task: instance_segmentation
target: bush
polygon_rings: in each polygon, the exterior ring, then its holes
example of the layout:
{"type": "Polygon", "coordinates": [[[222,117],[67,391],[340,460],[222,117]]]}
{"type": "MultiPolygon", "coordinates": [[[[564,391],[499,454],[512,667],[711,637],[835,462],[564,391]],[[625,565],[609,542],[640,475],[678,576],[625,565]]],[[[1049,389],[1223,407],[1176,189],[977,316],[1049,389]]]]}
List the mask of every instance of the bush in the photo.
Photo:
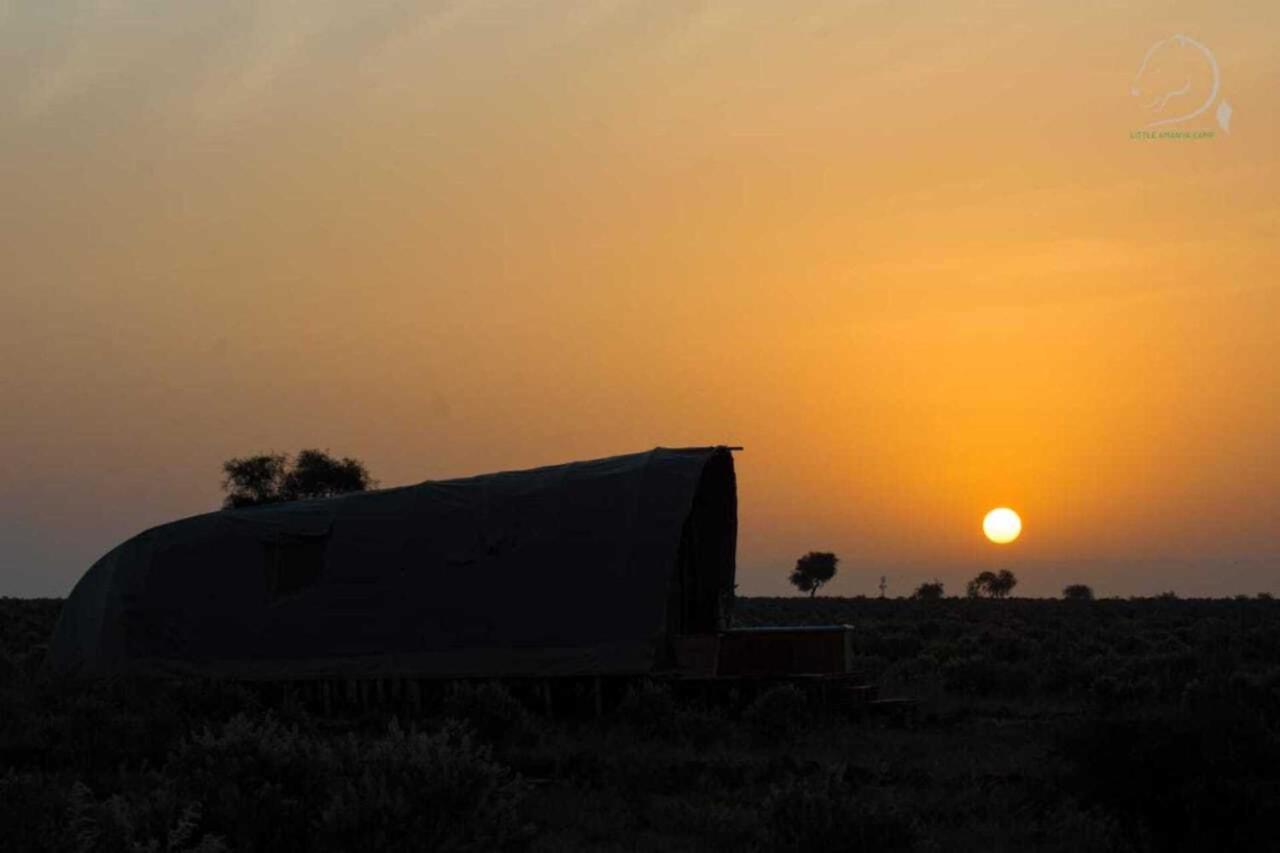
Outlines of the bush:
{"type": "Polygon", "coordinates": [[[1067,800],[1029,819],[1036,843],[1033,849],[1047,853],[1077,853],[1082,850],[1091,853],[1135,853],[1139,848],[1126,839],[1120,822],[1099,807],[1085,808],[1075,801],[1067,800]]]}
{"type": "Polygon", "coordinates": [[[786,743],[795,739],[811,723],[811,712],[805,694],[793,684],[784,684],[769,688],[758,696],[744,712],[743,719],[758,738],[766,743],[786,743]]]}
{"type": "Polygon", "coordinates": [[[977,655],[947,661],[942,670],[946,689],[960,693],[986,697],[994,696],[1017,697],[1027,695],[1034,682],[1034,671],[1027,664],[1004,662],[977,655]]]}
{"type": "Polygon", "coordinates": [[[446,717],[465,721],[470,724],[480,737],[492,743],[505,745],[526,741],[534,735],[536,729],[530,711],[499,682],[484,682],[479,684],[464,683],[453,685],[446,696],[443,705],[443,712],[446,717]]]}
{"type": "Polygon", "coordinates": [[[1070,780],[1081,799],[1112,814],[1125,825],[1132,837],[1149,839],[1154,850],[1274,850],[1278,838],[1274,822],[1274,805],[1280,798],[1280,782],[1274,769],[1280,761],[1280,742],[1243,709],[1207,685],[1191,685],[1185,706],[1176,712],[1144,710],[1095,718],[1064,734],[1060,747],[1073,768],[1070,780]]]}
{"type": "Polygon", "coordinates": [[[694,704],[687,704],[677,700],[666,685],[644,681],[630,687],[617,707],[614,719],[626,730],[643,738],[656,738],[679,743],[697,750],[704,750],[724,739],[728,729],[726,717],[721,709],[694,704]]]}
{"type": "Polygon", "coordinates": [[[810,778],[790,778],[773,787],[762,806],[767,820],[768,849],[780,851],[822,851],[832,853],[843,851],[892,851],[913,849],[915,834],[911,821],[878,798],[857,795],[843,779],[843,768],[829,768],[810,778]]]}
{"type": "Polygon", "coordinates": [[[142,795],[125,796],[117,794],[99,802],[88,787],[78,782],[71,789],[69,814],[64,829],[78,850],[91,850],[98,853],[224,853],[229,849],[220,837],[199,833],[201,810],[199,804],[178,802],[167,780],[157,780],[157,785],[142,795]]]}
{"type": "Polygon", "coordinates": [[[645,816],[649,822],[684,836],[698,839],[699,844],[696,849],[734,853],[759,850],[764,824],[758,803],[733,794],[720,793],[692,798],[686,795],[662,795],[653,797],[645,816]]]}
{"type": "Polygon", "coordinates": [[[200,833],[201,809],[197,803],[182,802],[175,795],[171,781],[151,772],[141,790],[114,794],[100,801],[83,782],[64,783],[44,774],[11,772],[0,778],[0,820],[6,849],[30,851],[93,851],[97,853],[179,853],[220,853],[229,849],[218,837],[200,833]]]}
{"type": "Polygon", "coordinates": [[[110,768],[122,763],[146,760],[162,761],[168,745],[165,722],[160,721],[161,709],[141,707],[140,703],[121,701],[121,691],[115,684],[95,689],[52,696],[47,711],[26,717],[32,743],[47,749],[59,765],[85,774],[110,768]]]}
{"type": "Polygon", "coordinates": [[[474,743],[470,731],[455,721],[433,734],[402,731],[394,722],[384,736],[321,740],[280,724],[270,715],[258,721],[240,715],[216,731],[207,730],[177,747],[164,770],[184,792],[205,805],[205,825],[233,840],[238,849],[306,850],[386,849],[489,850],[518,834],[515,810],[524,792],[521,782],[492,758],[488,748],[474,743]]]}
{"type": "Polygon", "coordinates": [[[492,759],[487,747],[474,744],[468,728],[453,721],[434,734],[406,732],[393,722],[386,736],[367,743],[352,737],[339,748],[329,800],[320,815],[317,850],[374,850],[488,851],[500,848],[522,834],[517,808],[524,793],[524,784],[492,759]]]}
{"type": "Polygon", "coordinates": [[[11,770],[0,776],[0,828],[5,849],[29,851],[75,849],[65,830],[68,792],[47,775],[39,773],[19,773],[11,770]]]}
{"type": "Polygon", "coordinates": [[[621,723],[641,735],[651,737],[674,737],[678,732],[678,710],[674,699],[667,686],[648,681],[643,681],[629,687],[617,709],[617,717],[621,723]]]}
{"type": "Polygon", "coordinates": [[[176,746],[165,768],[166,774],[179,779],[185,790],[204,805],[208,825],[247,848],[285,850],[304,849],[311,834],[314,814],[325,804],[335,762],[331,746],[302,734],[297,727],[285,727],[270,714],[258,720],[239,714],[217,730],[206,729],[176,746]]]}

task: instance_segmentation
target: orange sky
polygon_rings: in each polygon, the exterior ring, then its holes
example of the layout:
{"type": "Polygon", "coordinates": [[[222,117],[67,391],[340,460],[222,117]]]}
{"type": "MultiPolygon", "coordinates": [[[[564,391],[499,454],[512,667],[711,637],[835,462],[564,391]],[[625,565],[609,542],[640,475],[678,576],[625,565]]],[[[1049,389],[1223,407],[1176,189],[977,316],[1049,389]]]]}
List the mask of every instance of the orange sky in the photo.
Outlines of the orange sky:
{"type": "Polygon", "coordinates": [[[682,444],[739,443],[741,592],[777,593],[800,552],[834,549],[843,561],[831,594],[873,594],[881,573],[897,595],[936,575],[955,593],[980,568],[1013,567],[1026,594],[1050,595],[1079,580],[1106,594],[1280,592],[1280,356],[1280,224],[1278,3],[945,2],[721,3],[235,2],[212,4],[0,3],[0,595],[64,594],[96,556],[143,527],[217,506],[220,461],[232,455],[316,445],[363,458],[386,485],[682,444]],[[1205,139],[1131,139],[1152,117],[1129,87],[1150,46],[1178,32],[1211,47],[1232,116],[1224,132],[1210,111],[1175,128],[1216,133],[1205,139]],[[1003,503],[1024,515],[1024,538],[1002,549],[981,540],[982,513],[1003,503]]]}

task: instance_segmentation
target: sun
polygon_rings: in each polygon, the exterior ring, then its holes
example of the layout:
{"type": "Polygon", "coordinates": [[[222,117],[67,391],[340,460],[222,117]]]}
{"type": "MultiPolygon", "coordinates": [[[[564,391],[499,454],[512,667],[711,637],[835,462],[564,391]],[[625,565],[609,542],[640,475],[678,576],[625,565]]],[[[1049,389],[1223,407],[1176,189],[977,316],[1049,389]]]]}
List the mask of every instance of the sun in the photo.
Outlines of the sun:
{"type": "Polygon", "coordinates": [[[1001,544],[1011,543],[1019,537],[1022,527],[1021,519],[1015,511],[1006,507],[992,509],[983,519],[983,531],[987,538],[994,543],[1001,544]]]}

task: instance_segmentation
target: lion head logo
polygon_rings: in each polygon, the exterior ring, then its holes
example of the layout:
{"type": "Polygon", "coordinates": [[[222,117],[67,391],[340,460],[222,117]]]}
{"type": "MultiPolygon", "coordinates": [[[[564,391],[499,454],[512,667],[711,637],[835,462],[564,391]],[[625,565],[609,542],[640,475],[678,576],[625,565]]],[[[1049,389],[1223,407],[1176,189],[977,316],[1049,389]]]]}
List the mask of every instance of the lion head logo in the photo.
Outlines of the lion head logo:
{"type": "Polygon", "coordinates": [[[1220,99],[1221,79],[1219,67],[1213,54],[1205,45],[1185,35],[1178,34],[1156,42],[1147,52],[1130,86],[1130,95],[1142,99],[1143,108],[1154,117],[1145,127],[1150,128],[1189,122],[1207,111],[1217,102],[1215,117],[1222,130],[1228,132],[1232,109],[1225,99],[1220,99]]]}

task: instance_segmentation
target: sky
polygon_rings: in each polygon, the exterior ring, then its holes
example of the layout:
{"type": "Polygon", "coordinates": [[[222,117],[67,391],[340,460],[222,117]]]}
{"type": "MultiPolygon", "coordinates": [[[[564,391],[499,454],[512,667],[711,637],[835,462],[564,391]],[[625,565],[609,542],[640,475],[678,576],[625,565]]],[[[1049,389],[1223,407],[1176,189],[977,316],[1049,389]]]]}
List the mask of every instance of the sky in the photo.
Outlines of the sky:
{"type": "Polygon", "coordinates": [[[935,577],[956,594],[978,570],[1011,568],[1024,595],[1057,595],[1066,583],[1090,583],[1099,595],[1280,593],[1280,281],[1279,3],[956,0],[784,2],[218,2],[0,0],[0,596],[64,595],[98,556],[146,527],[218,507],[224,458],[314,446],[363,459],[384,486],[673,446],[739,444],[739,594],[783,594],[798,555],[828,549],[842,558],[830,595],[900,595],[935,577]],[[1023,537],[999,547],[981,537],[981,516],[1004,504],[1023,515],[1023,537]]]}

